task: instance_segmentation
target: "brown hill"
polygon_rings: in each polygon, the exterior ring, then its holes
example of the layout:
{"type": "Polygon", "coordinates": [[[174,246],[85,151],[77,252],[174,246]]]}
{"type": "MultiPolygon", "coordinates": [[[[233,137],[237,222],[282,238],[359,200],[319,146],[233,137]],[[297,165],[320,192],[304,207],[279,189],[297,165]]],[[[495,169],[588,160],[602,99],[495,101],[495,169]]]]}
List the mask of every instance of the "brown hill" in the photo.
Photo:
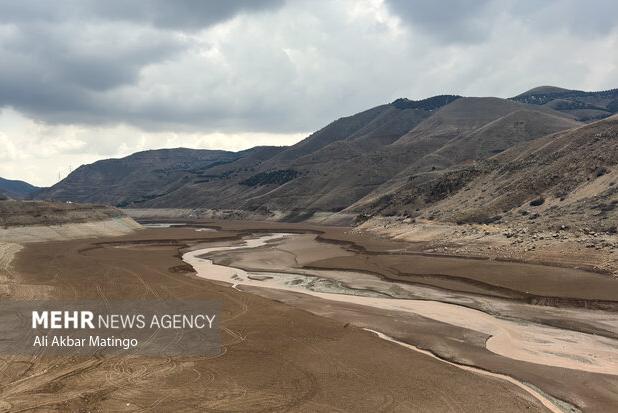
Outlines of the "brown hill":
{"type": "Polygon", "coordinates": [[[139,152],[124,158],[102,160],[89,165],[82,165],[61,182],[38,193],[36,198],[78,202],[93,202],[121,206],[143,203],[173,191],[188,182],[191,178],[198,179],[202,176],[201,171],[220,164],[234,161],[243,154],[223,151],[198,150],[179,148],[139,152]]]}
{"type": "Polygon", "coordinates": [[[548,227],[574,226],[602,231],[614,231],[618,217],[618,115],[589,125],[546,136],[514,147],[475,165],[465,166],[433,174],[422,181],[411,182],[395,194],[391,194],[388,204],[377,203],[366,209],[365,214],[377,213],[417,216],[442,221],[469,223],[507,222],[513,224],[522,221],[548,227]]]}
{"type": "MultiPolygon", "coordinates": [[[[414,198],[418,186],[424,186],[444,171],[456,166],[469,164],[488,158],[517,144],[535,139],[550,133],[576,127],[579,123],[557,112],[496,98],[462,98],[439,111],[402,137],[391,146],[395,152],[408,154],[403,166],[399,172],[383,184],[350,206],[348,210],[353,211],[395,213],[399,207],[391,204],[392,194],[399,193],[414,198]]],[[[425,205],[424,197],[416,198],[410,207],[415,209],[425,205]]]]}
{"type": "Polygon", "coordinates": [[[295,177],[295,190],[308,200],[307,191],[315,193],[323,184],[320,171],[322,165],[329,171],[341,161],[354,162],[396,139],[425,118],[435,109],[457,97],[443,98],[439,102],[413,101],[399,102],[374,108],[349,117],[339,119],[295,145],[285,148],[257,148],[237,153],[218,151],[194,151],[186,149],[142,152],[123,159],[107,160],[81,167],[63,181],[40,193],[38,198],[90,202],[102,202],[120,206],[151,207],[173,206],[227,208],[237,207],[255,209],[263,207],[262,197],[271,197],[272,202],[266,206],[286,209],[309,208],[332,210],[343,208],[359,197],[354,189],[336,203],[328,199],[315,205],[298,199],[287,199],[285,184],[295,177]],[[271,193],[276,187],[281,190],[279,195],[271,193]]]}
{"type": "MultiPolygon", "coordinates": [[[[380,107],[379,115],[374,114],[366,127],[358,129],[345,139],[332,139],[329,144],[318,145],[310,152],[294,158],[289,156],[291,150],[285,150],[262,164],[261,174],[295,172],[286,174],[291,179],[278,185],[255,185],[244,199],[243,207],[252,210],[263,208],[270,210],[338,211],[345,209],[367,195],[379,190],[394,177],[414,173],[423,169],[440,169],[458,163],[458,159],[448,159],[443,156],[443,162],[424,161],[441,148],[501,117],[517,111],[528,110],[528,117],[531,121],[521,126],[517,134],[504,140],[500,148],[508,148],[512,143],[539,137],[546,133],[573,127],[578,124],[559,113],[497,98],[460,98],[427,114],[426,119],[418,123],[418,113],[395,107],[380,107]],[[404,129],[391,121],[402,117],[417,121],[412,131],[395,140],[392,125],[398,126],[395,132],[400,133],[404,129]],[[542,121],[534,122],[535,117],[551,119],[546,126],[540,127],[542,121]],[[392,122],[375,122],[387,118],[392,122]],[[358,133],[370,129],[372,134],[358,133]],[[291,158],[283,162],[281,158],[291,158]]],[[[465,140],[460,149],[474,154],[472,159],[482,159],[494,153],[488,151],[467,149],[465,140]]],[[[324,130],[309,137],[306,142],[314,143],[316,136],[324,137],[324,130]]],[[[305,141],[290,149],[308,148],[305,141]]],[[[225,199],[238,200],[238,194],[225,199]]],[[[479,145],[480,138],[471,144],[479,145]]],[[[329,125],[325,130],[331,130],[334,125],[329,125]]]]}
{"type": "Polygon", "coordinates": [[[5,198],[22,199],[31,197],[35,193],[41,189],[26,182],[17,180],[11,180],[0,178],[0,199],[5,198]]]}
{"type": "Polygon", "coordinates": [[[526,109],[522,109],[510,113],[502,117],[488,123],[457,140],[449,143],[436,152],[436,156],[446,159],[453,163],[458,163],[487,158],[496,154],[502,152],[515,145],[535,139],[558,131],[576,127],[580,124],[573,120],[553,114],[539,112],[526,109]]]}
{"type": "MultiPolygon", "coordinates": [[[[567,130],[576,132],[581,125],[572,115],[548,106],[498,98],[462,98],[455,96],[439,96],[419,101],[400,99],[334,122],[293,146],[255,148],[239,153],[182,149],[142,152],[123,159],[108,160],[81,167],[66,179],[41,193],[40,197],[64,200],[100,202],[126,207],[239,209],[266,213],[280,211],[290,213],[289,217],[308,216],[317,211],[391,215],[396,214],[439,216],[449,220],[475,220],[476,208],[485,212],[513,208],[499,203],[488,208],[470,200],[463,204],[465,195],[456,195],[470,182],[488,177],[494,166],[509,162],[507,157],[523,155],[540,142],[556,139],[555,133],[567,130]],[[460,204],[449,208],[446,200],[456,196],[460,204]]],[[[569,93],[574,92],[543,88],[533,93],[569,93]]],[[[528,168],[533,171],[541,167],[536,158],[528,161],[528,168]]],[[[538,192],[529,188],[521,192],[531,198],[538,192]]],[[[579,152],[571,148],[576,159],[579,152]]]]}
{"type": "Polygon", "coordinates": [[[530,90],[512,98],[512,100],[533,105],[536,105],[552,109],[569,115],[580,121],[589,122],[608,117],[615,113],[618,113],[618,89],[613,89],[602,91],[591,92],[576,90],[571,90],[550,86],[541,86],[530,90]]]}

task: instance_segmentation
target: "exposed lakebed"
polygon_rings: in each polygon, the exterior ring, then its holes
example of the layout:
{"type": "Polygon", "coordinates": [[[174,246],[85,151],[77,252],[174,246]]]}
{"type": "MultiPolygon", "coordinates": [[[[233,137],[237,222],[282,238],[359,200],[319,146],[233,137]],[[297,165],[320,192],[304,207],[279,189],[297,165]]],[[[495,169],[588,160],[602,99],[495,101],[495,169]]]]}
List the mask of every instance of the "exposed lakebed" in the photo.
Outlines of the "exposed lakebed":
{"type": "MultiPolygon", "coordinates": [[[[281,271],[248,271],[232,266],[214,264],[208,256],[234,251],[239,252],[261,248],[261,256],[268,256],[270,247],[274,247],[278,241],[301,236],[297,234],[275,233],[248,238],[239,245],[209,247],[192,251],[183,255],[183,259],[195,268],[199,277],[229,283],[235,288],[250,287],[266,288],[305,294],[333,302],[353,304],[386,310],[413,314],[443,323],[474,331],[489,336],[485,343],[487,350],[504,357],[525,362],[603,374],[618,375],[618,341],[614,339],[572,330],[559,328],[519,319],[509,319],[470,307],[470,301],[477,299],[438,289],[387,281],[367,272],[338,271],[291,268],[281,271]]],[[[589,314],[584,311],[584,316],[597,316],[609,326],[618,325],[618,316],[605,313],[589,314]]],[[[503,302],[495,302],[495,306],[504,306],[503,302]]],[[[379,324],[372,329],[381,330],[379,324]]]]}

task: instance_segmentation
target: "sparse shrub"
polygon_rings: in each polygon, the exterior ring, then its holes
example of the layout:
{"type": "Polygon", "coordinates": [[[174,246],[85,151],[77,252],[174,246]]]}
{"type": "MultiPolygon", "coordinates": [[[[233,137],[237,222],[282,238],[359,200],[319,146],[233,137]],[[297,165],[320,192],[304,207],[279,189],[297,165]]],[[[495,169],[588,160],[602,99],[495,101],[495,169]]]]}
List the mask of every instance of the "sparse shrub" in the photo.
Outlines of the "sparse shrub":
{"type": "Polygon", "coordinates": [[[594,172],[596,177],[600,177],[608,173],[609,172],[607,168],[605,167],[597,167],[594,172]]]}
{"type": "Polygon", "coordinates": [[[365,222],[371,218],[371,216],[366,214],[361,213],[356,216],[354,220],[356,224],[361,224],[365,222]]]}
{"type": "Polygon", "coordinates": [[[543,197],[538,197],[540,198],[535,199],[531,201],[530,201],[529,205],[532,206],[539,206],[544,204],[545,200],[543,197]]]}
{"type": "Polygon", "coordinates": [[[566,191],[562,190],[559,190],[555,192],[555,196],[561,200],[559,201],[564,201],[566,198],[568,194],[566,191]]]}

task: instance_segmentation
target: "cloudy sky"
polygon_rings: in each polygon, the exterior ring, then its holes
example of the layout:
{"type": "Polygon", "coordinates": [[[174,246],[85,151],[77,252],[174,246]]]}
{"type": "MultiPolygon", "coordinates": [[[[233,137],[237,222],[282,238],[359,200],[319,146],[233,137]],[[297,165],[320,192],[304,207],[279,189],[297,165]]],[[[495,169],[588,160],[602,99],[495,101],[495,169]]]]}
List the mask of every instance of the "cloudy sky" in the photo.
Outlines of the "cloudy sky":
{"type": "Polygon", "coordinates": [[[402,97],[417,99],[441,93],[509,97],[535,86],[546,84],[588,90],[618,88],[618,2],[613,0],[476,0],[429,1],[411,0],[135,0],[55,0],[0,0],[0,176],[48,186],[81,164],[150,148],[183,147],[237,150],[254,146],[291,144],[335,119],[402,97]]]}

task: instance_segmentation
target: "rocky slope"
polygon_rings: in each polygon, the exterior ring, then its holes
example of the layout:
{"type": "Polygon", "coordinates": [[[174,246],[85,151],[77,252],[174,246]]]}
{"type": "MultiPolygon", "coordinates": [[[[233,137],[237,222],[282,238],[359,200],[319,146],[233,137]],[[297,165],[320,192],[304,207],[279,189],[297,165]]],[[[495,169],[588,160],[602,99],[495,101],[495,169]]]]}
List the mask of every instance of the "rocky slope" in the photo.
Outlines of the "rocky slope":
{"type": "Polygon", "coordinates": [[[238,153],[181,149],[142,152],[126,158],[101,161],[81,167],[64,180],[39,194],[38,198],[105,203],[123,207],[148,208],[182,207],[188,208],[235,209],[270,214],[283,210],[294,219],[316,212],[362,211],[379,212],[372,204],[408,182],[424,182],[428,176],[488,158],[517,144],[580,125],[572,116],[546,107],[497,98],[464,98],[457,96],[438,96],[420,101],[402,99],[335,121],[294,146],[255,148],[238,153]]]}
{"type": "Polygon", "coordinates": [[[392,211],[398,204],[403,206],[407,197],[423,197],[426,202],[423,209],[411,215],[442,221],[465,223],[516,222],[536,222],[545,226],[591,228],[596,231],[615,232],[618,221],[618,128],[618,115],[592,124],[549,135],[525,144],[516,146],[477,164],[453,168],[446,172],[438,174],[423,186],[410,184],[393,195],[389,205],[392,211]]]}

